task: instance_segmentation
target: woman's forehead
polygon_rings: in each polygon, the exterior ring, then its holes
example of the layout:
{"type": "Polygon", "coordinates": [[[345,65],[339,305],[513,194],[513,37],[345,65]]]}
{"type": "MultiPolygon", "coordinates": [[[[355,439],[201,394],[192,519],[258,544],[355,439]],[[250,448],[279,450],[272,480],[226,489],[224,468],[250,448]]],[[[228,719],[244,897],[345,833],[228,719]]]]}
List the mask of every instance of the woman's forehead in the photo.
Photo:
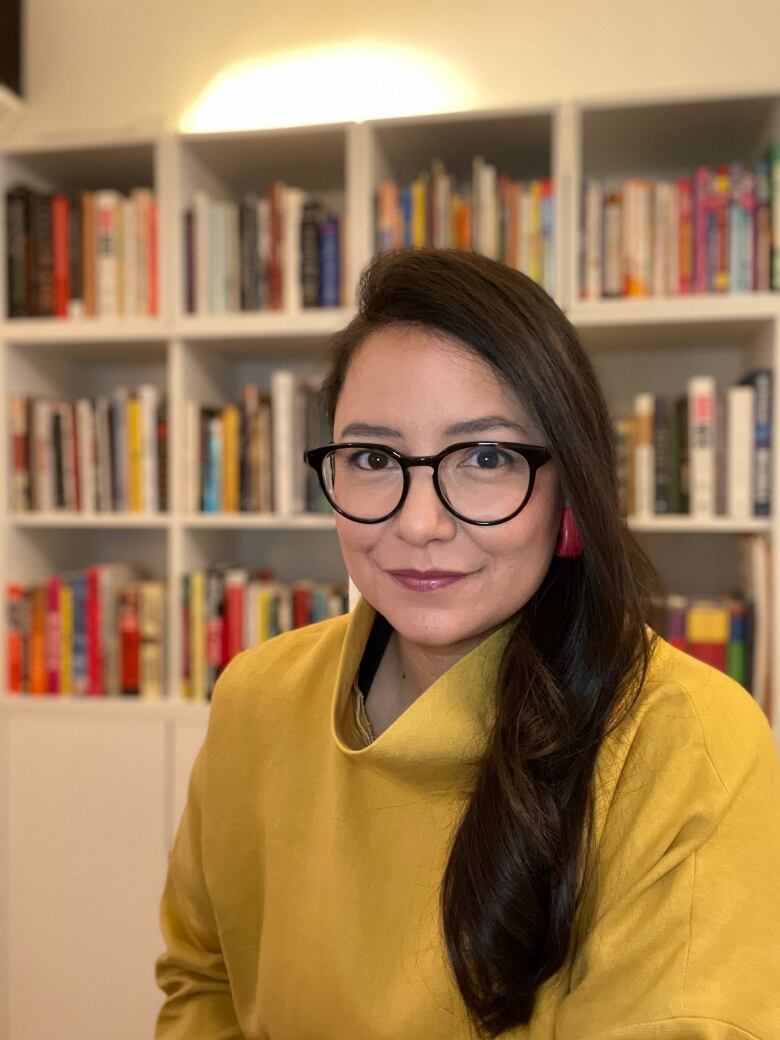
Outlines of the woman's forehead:
{"type": "Polygon", "coordinates": [[[521,424],[533,432],[537,428],[524,404],[487,361],[458,341],[426,329],[389,327],[373,333],[357,348],[348,368],[336,408],[337,424],[346,424],[357,420],[397,428],[401,421],[443,433],[458,422],[481,420],[488,416],[505,419],[514,424],[521,424]]]}

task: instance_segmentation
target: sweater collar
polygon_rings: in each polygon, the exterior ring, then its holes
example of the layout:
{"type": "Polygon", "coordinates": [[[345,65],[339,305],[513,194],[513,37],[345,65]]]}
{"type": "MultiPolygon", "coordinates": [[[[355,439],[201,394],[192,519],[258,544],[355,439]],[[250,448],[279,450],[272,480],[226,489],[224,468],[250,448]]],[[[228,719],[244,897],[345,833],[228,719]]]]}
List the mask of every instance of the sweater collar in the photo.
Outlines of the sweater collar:
{"type": "Polygon", "coordinates": [[[457,662],[433,683],[383,732],[370,745],[365,746],[356,724],[353,700],[353,685],[376,613],[373,607],[361,597],[349,617],[346,635],[340,655],[331,714],[332,737],[341,752],[355,763],[414,786],[430,789],[446,789],[469,778],[473,767],[479,763],[487,747],[495,712],[495,690],[501,655],[517,619],[510,619],[457,662]]]}

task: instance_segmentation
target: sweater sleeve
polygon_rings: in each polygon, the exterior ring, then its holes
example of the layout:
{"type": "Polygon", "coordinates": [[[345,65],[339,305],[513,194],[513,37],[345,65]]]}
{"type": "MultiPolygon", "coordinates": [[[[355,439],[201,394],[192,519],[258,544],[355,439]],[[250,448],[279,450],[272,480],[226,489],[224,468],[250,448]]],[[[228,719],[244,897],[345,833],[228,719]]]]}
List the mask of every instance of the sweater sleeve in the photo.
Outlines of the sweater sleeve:
{"type": "Polygon", "coordinates": [[[202,781],[206,748],[204,744],[197,756],[190,779],[187,803],[170,856],[167,877],[160,908],[160,922],[166,949],[156,963],[156,980],[167,997],[159,1013],[154,1040],[242,1040],[243,1034],[237,1021],[214,913],[205,881],[201,845],[202,781]]]}
{"type": "Polygon", "coordinates": [[[567,991],[558,1010],[556,1040],[774,1040],[780,1033],[780,767],[771,731],[755,702],[728,680],[718,679],[711,697],[690,697],[684,689],[659,701],[640,723],[623,762],[603,823],[587,925],[579,939],[567,991]]]}

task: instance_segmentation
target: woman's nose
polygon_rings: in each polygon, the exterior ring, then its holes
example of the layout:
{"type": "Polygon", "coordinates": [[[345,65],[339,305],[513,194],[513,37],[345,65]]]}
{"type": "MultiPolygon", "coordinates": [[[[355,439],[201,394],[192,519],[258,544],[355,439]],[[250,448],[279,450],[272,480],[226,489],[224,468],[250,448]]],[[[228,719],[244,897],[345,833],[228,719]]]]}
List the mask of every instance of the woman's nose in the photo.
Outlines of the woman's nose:
{"type": "Polygon", "coordinates": [[[438,496],[432,477],[432,468],[419,466],[409,470],[409,485],[407,495],[402,507],[396,517],[399,532],[407,541],[422,542],[435,538],[451,537],[456,527],[456,519],[445,506],[438,496]]]}

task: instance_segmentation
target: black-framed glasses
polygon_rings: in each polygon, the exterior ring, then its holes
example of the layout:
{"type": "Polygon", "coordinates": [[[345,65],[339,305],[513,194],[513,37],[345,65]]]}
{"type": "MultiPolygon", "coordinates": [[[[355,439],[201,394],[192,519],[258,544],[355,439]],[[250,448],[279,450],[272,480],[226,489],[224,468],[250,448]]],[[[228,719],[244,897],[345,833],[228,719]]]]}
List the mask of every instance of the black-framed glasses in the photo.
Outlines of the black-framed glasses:
{"type": "Polygon", "coordinates": [[[304,461],[317,471],[322,489],[333,508],[348,519],[362,523],[379,523],[392,517],[401,509],[409,490],[409,469],[414,466],[431,467],[434,486],[440,500],[453,515],[467,523],[484,526],[504,523],[519,514],[530,499],[537,470],[552,457],[545,447],[502,441],[474,441],[452,444],[436,455],[407,456],[386,445],[362,442],[348,442],[323,446],[304,452],[304,461]]]}

